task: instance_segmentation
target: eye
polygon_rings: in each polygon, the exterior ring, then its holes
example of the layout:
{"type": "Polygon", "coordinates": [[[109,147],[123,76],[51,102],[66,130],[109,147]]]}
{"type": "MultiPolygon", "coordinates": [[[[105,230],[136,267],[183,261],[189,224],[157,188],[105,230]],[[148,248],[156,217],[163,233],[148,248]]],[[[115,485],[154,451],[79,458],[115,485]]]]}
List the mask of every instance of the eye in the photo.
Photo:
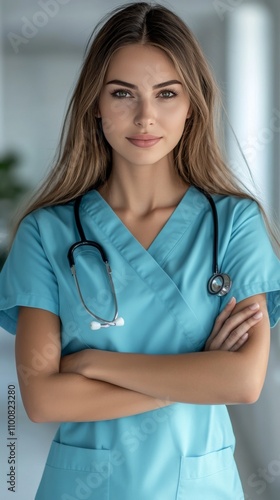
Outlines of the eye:
{"type": "Polygon", "coordinates": [[[158,94],[159,97],[164,99],[168,99],[173,98],[177,96],[177,93],[171,90],[166,89],[166,90],[161,91],[160,94],[158,94]]]}
{"type": "Polygon", "coordinates": [[[131,98],[132,96],[130,92],[124,89],[119,89],[114,91],[110,94],[114,97],[120,99],[127,98],[127,97],[131,98]]]}

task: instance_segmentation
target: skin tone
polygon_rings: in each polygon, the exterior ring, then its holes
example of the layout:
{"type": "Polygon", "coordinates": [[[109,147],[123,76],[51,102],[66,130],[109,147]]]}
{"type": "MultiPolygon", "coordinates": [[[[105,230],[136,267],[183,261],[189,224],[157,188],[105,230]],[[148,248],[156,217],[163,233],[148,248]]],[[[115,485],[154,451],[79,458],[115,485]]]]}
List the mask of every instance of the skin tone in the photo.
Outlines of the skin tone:
{"type": "MultiPolygon", "coordinates": [[[[265,294],[260,294],[237,303],[234,298],[218,317],[207,341],[203,352],[174,355],[150,355],[101,351],[89,349],[60,358],[60,318],[47,311],[24,307],[20,309],[16,342],[17,366],[23,401],[29,417],[36,422],[49,421],[83,421],[111,419],[141,413],[177,402],[208,404],[219,404],[252,403],[258,398],[263,385],[268,361],[270,331],[265,294]],[[38,370],[34,363],[34,352],[44,357],[46,346],[51,335],[54,355],[38,370]]],[[[173,161],[173,149],[180,139],[185,123],[191,113],[190,100],[172,63],[161,49],[139,45],[132,45],[121,49],[112,57],[99,101],[99,113],[106,138],[112,147],[112,172],[107,184],[101,187],[100,194],[144,247],[148,247],[172,213],[189,186],[180,180],[175,171],[173,161]],[[150,135],[159,138],[152,143],[146,144],[135,137],[140,135],[147,139],[150,135]]]]}
{"type": "Polygon", "coordinates": [[[173,64],[161,50],[150,46],[133,45],[120,49],[114,56],[108,70],[104,87],[100,97],[99,112],[103,125],[104,135],[112,147],[112,172],[109,180],[99,191],[136,238],[147,248],[170,216],[189,187],[181,180],[174,169],[173,150],[181,138],[186,120],[191,116],[191,110],[189,97],[173,64]],[[131,143],[129,139],[139,134],[144,136],[151,135],[160,138],[156,145],[144,148],[131,143]]]}

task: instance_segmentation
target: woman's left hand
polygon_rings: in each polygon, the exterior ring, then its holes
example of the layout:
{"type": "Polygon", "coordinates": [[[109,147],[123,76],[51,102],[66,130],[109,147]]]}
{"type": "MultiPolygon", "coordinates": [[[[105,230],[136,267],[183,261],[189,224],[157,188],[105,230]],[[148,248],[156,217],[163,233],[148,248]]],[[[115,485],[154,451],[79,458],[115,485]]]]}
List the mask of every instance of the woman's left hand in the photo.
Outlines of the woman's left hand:
{"type": "Polygon", "coordinates": [[[212,351],[216,350],[229,351],[237,351],[246,343],[249,337],[248,331],[261,320],[263,316],[258,303],[252,304],[241,309],[236,312],[235,310],[236,304],[235,298],[233,298],[222,311],[216,319],[213,329],[205,344],[204,351],[212,351]]]}

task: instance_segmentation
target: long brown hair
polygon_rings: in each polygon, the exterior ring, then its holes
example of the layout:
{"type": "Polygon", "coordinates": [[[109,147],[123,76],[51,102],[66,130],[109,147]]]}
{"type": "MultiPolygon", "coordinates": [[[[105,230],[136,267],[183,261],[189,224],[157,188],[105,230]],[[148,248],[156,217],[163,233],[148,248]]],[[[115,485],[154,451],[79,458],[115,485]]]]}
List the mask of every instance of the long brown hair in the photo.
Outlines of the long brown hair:
{"type": "Polygon", "coordinates": [[[241,185],[225,162],[216,137],[216,113],[220,99],[217,86],[198,43],[190,30],[180,18],[162,5],[139,2],[122,5],[109,14],[97,25],[88,43],[82,69],[67,111],[53,168],[25,211],[21,218],[32,211],[41,207],[65,203],[92,188],[96,188],[104,184],[110,175],[111,161],[111,148],[104,136],[100,119],[97,116],[99,98],[111,58],[118,49],[130,44],[148,44],[162,49],[172,60],[190,97],[192,115],[186,122],[184,132],[174,151],[174,165],[181,177],[187,182],[211,193],[251,197],[241,185]]]}

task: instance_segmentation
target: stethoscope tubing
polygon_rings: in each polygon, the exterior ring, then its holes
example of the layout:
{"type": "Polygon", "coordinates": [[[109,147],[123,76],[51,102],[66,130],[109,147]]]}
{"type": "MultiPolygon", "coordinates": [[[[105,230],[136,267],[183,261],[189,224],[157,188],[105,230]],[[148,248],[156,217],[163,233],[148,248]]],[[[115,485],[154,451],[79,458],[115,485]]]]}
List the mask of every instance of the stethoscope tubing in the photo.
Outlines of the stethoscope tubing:
{"type": "MultiPolygon", "coordinates": [[[[114,326],[118,326],[116,323],[118,319],[118,306],[116,294],[112,276],[112,271],[106,254],[102,246],[96,242],[87,239],[84,232],[81,222],[79,212],[81,200],[83,195],[79,195],[74,202],[74,212],[76,225],[80,236],[80,241],[76,242],[70,247],[67,255],[72,275],[74,279],[78,294],[83,306],[90,316],[99,321],[101,327],[114,326]],[[99,252],[105,266],[108,279],[114,303],[114,316],[109,320],[101,317],[91,311],[88,307],[84,299],[77,276],[74,255],[76,250],[81,247],[84,247],[89,246],[96,248],[99,252]]],[[[96,324],[93,329],[97,329],[96,324]]]]}
{"type": "MultiPolygon", "coordinates": [[[[74,211],[75,221],[80,238],[80,240],[72,244],[67,255],[70,267],[80,299],[86,311],[100,323],[92,322],[92,329],[99,329],[100,327],[117,326],[122,326],[124,322],[123,318],[118,318],[118,305],[114,283],[112,277],[112,271],[106,253],[103,248],[99,243],[87,239],[84,232],[80,217],[80,206],[83,195],[79,195],[74,201],[74,211]],[[74,254],[77,249],[84,246],[90,246],[97,249],[105,265],[114,303],[114,315],[112,319],[108,320],[97,315],[88,308],[83,297],[77,276],[76,271],[74,254]]],[[[214,231],[213,244],[213,250],[212,265],[213,273],[208,281],[207,286],[208,292],[212,295],[222,296],[228,294],[231,288],[232,282],[230,276],[219,271],[218,259],[219,231],[218,216],[216,206],[212,196],[201,188],[195,186],[206,198],[210,204],[213,220],[214,231]]]]}

